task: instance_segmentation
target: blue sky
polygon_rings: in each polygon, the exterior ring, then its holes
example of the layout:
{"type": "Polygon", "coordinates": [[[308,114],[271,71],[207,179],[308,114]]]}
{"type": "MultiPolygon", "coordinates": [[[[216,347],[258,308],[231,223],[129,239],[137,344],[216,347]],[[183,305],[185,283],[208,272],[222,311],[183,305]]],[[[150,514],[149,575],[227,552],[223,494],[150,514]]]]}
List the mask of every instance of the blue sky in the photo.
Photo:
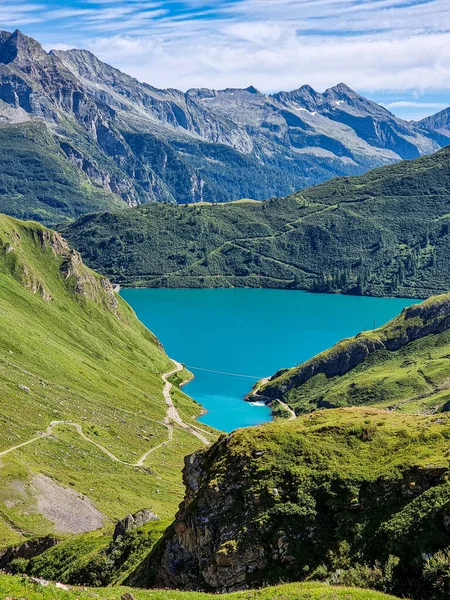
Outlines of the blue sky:
{"type": "Polygon", "coordinates": [[[47,48],[83,47],[90,50],[103,60],[157,87],[176,87],[184,90],[193,87],[246,87],[251,84],[265,92],[294,89],[307,82],[319,91],[343,81],[358,91],[383,104],[400,117],[417,119],[450,105],[450,0],[114,0],[0,0],[0,28],[10,30],[17,28],[37,39],[47,48]]]}

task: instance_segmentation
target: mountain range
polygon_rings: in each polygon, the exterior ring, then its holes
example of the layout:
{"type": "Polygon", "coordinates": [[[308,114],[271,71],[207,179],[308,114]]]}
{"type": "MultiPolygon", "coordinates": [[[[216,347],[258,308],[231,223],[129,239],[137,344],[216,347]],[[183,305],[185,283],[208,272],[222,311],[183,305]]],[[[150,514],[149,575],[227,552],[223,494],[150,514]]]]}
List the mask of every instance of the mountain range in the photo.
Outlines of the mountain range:
{"type": "MultiPolygon", "coordinates": [[[[402,121],[341,83],[320,94],[308,86],[267,96],[254,88],[220,90],[159,90],[125,75],[84,50],[45,51],[39,43],[17,31],[0,33],[0,211],[32,220],[28,222],[0,214],[0,472],[0,597],[73,600],[98,596],[110,600],[213,600],[217,593],[235,592],[229,600],[396,600],[385,592],[418,600],[445,600],[450,594],[449,358],[450,354],[450,147],[450,108],[419,123],[402,121]],[[166,354],[159,340],[141,324],[114,284],[163,287],[272,287],[340,293],[426,297],[437,290],[448,292],[409,307],[384,327],[348,338],[298,366],[285,368],[257,383],[246,399],[270,404],[275,419],[270,423],[223,434],[195,420],[202,408],[180,389],[193,375],[166,354]]],[[[252,340],[265,344],[264,322],[252,340]]],[[[173,312],[174,327],[189,315],[173,312]]],[[[287,320],[274,305],[275,318],[287,320]]]]}
{"type": "Polygon", "coordinates": [[[360,174],[374,167],[431,153],[450,142],[450,134],[445,127],[443,117],[430,118],[419,123],[400,120],[387,110],[340,83],[320,94],[307,85],[295,91],[266,95],[253,88],[217,90],[193,89],[183,92],[173,89],[161,90],[140,82],[102,62],[87,50],[45,51],[38,42],[17,31],[12,33],[4,31],[0,33],[0,133],[9,153],[0,159],[0,210],[15,216],[38,219],[48,224],[69,219],[86,212],[156,201],[187,203],[202,201],[220,202],[248,197],[258,199],[287,194],[338,175],[360,174]],[[79,199],[78,203],[55,192],[55,183],[65,184],[69,179],[79,199]],[[24,165],[24,158],[28,168],[15,173],[14,165],[24,165]],[[37,190],[32,183],[41,182],[37,190]]]}
{"type": "Polygon", "coordinates": [[[131,209],[85,215],[60,230],[82,254],[89,265],[122,285],[160,287],[268,287],[375,296],[427,297],[434,293],[445,292],[450,286],[449,223],[450,183],[450,148],[444,148],[435,154],[379,168],[360,176],[334,179],[284,198],[275,198],[264,202],[242,201],[223,204],[183,206],[152,203],[131,209]]]}

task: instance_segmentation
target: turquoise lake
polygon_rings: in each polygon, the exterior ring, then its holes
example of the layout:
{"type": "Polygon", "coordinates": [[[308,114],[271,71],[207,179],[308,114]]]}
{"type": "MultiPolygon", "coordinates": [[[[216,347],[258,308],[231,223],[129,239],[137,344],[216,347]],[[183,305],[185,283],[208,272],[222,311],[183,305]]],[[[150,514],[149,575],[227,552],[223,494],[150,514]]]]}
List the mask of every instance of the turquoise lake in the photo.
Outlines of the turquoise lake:
{"type": "Polygon", "coordinates": [[[406,299],[376,298],[306,293],[299,291],[248,289],[123,289],[120,294],[133,307],[141,321],[158,336],[170,356],[187,365],[196,378],[183,389],[208,411],[198,420],[227,432],[237,428],[255,425],[272,419],[268,407],[243,402],[243,398],[259,378],[273,375],[279,368],[295,366],[344,338],[383,324],[398,314],[405,307],[418,301],[406,299]]]}

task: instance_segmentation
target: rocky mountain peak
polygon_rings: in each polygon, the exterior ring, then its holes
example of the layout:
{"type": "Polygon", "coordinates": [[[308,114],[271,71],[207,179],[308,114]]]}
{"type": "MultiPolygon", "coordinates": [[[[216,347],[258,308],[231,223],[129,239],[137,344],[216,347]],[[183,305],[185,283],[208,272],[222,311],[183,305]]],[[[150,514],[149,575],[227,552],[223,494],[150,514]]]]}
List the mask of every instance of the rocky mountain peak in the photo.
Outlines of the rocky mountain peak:
{"type": "Polygon", "coordinates": [[[321,95],[309,85],[304,85],[297,89],[289,92],[279,92],[272,97],[283,103],[295,103],[310,111],[315,110],[320,103],[321,99],[321,95]]]}
{"type": "Polygon", "coordinates": [[[208,88],[192,88],[186,91],[186,97],[193,98],[197,98],[201,99],[208,98],[214,98],[216,95],[216,91],[208,88]]]}
{"type": "Polygon", "coordinates": [[[418,124],[426,128],[437,131],[446,135],[450,129],[450,108],[447,108],[434,115],[424,118],[418,124]]]}
{"type": "Polygon", "coordinates": [[[0,45],[4,43],[11,35],[11,32],[3,30],[0,30],[0,45]]]}
{"type": "Polygon", "coordinates": [[[328,89],[330,90],[343,95],[354,96],[360,96],[355,91],[346,84],[342,82],[328,89]]]}
{"type": "Polygon", "coordinates": [[[246,91],[252,94],[259,95],[262,93],[256,88],[252,85],[248,86],[250,87],[245,88],[245,92],[246,91]]]}
{"type": "Polygon", "coordinates": [[[5,64],[9,64],[15,61],[21,63],[33,61],[40,61],[43,59],[47,59],[48,55],[39,43],[35,40],[25,35],[17,30],[8,35],[8,32],[2,31],[0,37],[0,63],[5,64]]]}
{"type": "Polygon", "coordinates": [[[72,49],[65,51],[51,50],[49,54],[57,58],[77,77],[85,77],[89,79],[96,78],[102,78],[105,74],[116,70],[102,62],[93,54],[90,51],[82,49],[72,49]]]}
{"type": "Polygon", "coordinates": [[[350,104],[363,100],[369,103],[371,102],[360,95],[347,85],[343,83],[340,83],[335,86],[329,88],[324,91],[323,95],[324,101],[341,101],[346,102],[350,104]]]}

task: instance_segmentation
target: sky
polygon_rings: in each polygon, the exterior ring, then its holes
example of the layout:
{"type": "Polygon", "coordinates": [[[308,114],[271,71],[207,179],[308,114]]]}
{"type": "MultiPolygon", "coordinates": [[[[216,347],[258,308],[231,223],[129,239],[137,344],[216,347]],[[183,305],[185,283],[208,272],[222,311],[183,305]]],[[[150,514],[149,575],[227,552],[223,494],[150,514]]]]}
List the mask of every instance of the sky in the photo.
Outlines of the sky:
{"type": "Polygon", "coordinates": [[[102,60],[156,87],[170,87],[186,90],[193,87],[221,88],[254,86],[266,93],[295,89],[306,83],[320,91],[342,82],[383,105],[402,118],[418,119],[450,106],[450,0],[33,0],[0,0],[0,28],[12,31],[17,28],[41,42],[47,50],[78,47],[90,50],[102,60]]]}

